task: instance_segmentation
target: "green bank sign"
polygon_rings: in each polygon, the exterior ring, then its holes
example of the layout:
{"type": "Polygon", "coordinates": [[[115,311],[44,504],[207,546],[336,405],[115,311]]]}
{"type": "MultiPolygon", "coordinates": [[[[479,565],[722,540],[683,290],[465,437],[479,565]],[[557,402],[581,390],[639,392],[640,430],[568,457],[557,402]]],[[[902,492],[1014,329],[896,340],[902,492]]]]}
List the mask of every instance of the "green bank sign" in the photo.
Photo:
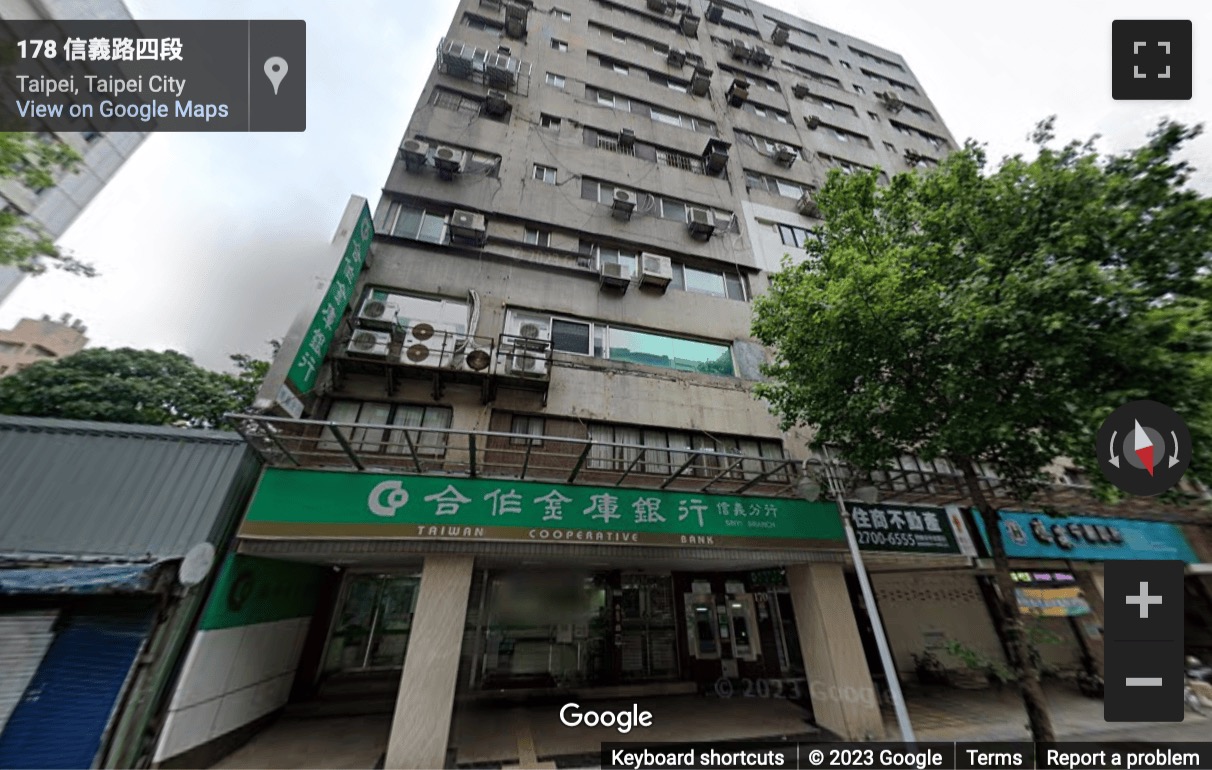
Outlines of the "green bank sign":
{"type": "Polygon", "coordinates": [[[315,383],[320,367],[331,343],[339,322],[353,296],[354,285],[363,266],[374,235],[373,223],[368,205],[364,204],[336,272],[322,301],[302,340],[288,373],[287,378],[300,396],[310,393],[315,383]]]}
{"type": "Polygon", "coordinates": [[[517,540],[553,543],[601,543],[642,545],[841,549],[846,545],[835,505],[794,499],[727,496],[675,491],[625,489],[503,480],[269,469],[265,470],[240,532],[245,538],[389,538],[457,540],[517,540]]]}
{"type": "Polygon", "coordinates": [[[324,569],[313,565],[230,554],[224,562],[203,614],[201,625],[202,630],[215,630],[308,616],[313,613],[317,594],[324,569]]]}

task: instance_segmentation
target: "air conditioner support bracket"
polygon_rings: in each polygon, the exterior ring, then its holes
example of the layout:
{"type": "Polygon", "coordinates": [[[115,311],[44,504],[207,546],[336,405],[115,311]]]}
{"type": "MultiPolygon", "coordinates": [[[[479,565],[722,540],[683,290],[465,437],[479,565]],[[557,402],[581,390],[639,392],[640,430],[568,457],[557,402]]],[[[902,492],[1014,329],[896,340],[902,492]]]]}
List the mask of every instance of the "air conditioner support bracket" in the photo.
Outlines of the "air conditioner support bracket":
{"type": "Polygon", "coordinates": [[[433,373],[432,386],[432,397],[435,402],[440,401],[444,393],[444,389],[440,372],[436,371],[433,373]]]}

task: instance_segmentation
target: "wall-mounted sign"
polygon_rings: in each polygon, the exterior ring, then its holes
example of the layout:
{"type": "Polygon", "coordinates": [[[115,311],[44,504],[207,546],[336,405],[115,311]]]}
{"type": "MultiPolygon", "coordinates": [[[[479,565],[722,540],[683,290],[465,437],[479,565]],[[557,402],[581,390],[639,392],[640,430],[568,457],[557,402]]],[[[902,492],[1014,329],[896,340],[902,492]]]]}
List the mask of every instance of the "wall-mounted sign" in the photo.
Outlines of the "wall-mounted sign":
{"type": "Polygon", "coordinates": [[[1018,605],[1021,614],[1036,616],[1053,617],[1079,616],[1088,614],[1092,611],[1078,588],[1073,586],[1066,588],[1019,588],[1015,590],[1018,605]]]}
{"type": "Polygon", "coordinates": [[[276,469],[265,469],[240,531],[241,537],[376,538],[499,540],[584,544],[596,543],[679,546],[842,549],[846,542],[836,507],[830,503],[810,503],[801,499],[727,496],[665,490],[606,488],[523,481],[276,469]]]}
{"type": "Polygon", "coordinates": [[[1076,584],[1076,577],[1071,573],[1061,572],[1013,571],[1010,576],[1015,583],[1026,584],[1055,585],[1076,584]]]}
{"type": "MultiPolygon", "coordinates": [[[[1012,558],[1069,559],[1096,561],[1133,559],[1180,560],[1190,564],[1198,561],[1178,526],[1164,522],[1079,516],[1055,517],[1040,513],[1014,512],[999,512],[1000,525],[1007,555],[1012,558]]],[[[980,515],[974,517],[987,549],[989,541],[980,515]]]]}
{"type": "Polygon", "coordinates": [[[869,505],[861,503],[852,503],[848,505],[856,539],[861,550],[907,552],[929,554],[956,554],[976,557],[975,546],[958,509],[924,506],[894,505],[869,505]]]}

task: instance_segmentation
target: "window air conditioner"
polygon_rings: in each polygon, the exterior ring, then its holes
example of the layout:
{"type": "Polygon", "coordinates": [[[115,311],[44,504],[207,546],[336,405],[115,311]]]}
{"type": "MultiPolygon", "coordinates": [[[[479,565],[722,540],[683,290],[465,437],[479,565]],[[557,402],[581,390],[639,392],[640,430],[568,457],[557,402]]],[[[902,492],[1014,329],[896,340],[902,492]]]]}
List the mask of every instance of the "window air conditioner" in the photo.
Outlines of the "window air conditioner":
{"type": "Polygon", "coordinates": [[[520,39],[525,37],[527,33],[527,20],[528,8],[524,5],[513,3],[506,4],[506,33],[510,38],[520,39]]]}
{"type": "Polygon", "coordinates": [[[750,53],[751,60],[755,63],[764,66],[769,66],[773,64],[773,57],[765,47],[759,45],[753,47],[750,53]]]}
{"type": "Polygon", "coordinates": [[[797,156],[796,150],[786,145],[779,144],[776,148],[774,156],[776,162],[781,165],[788,167],[792,166],[797,156]]]}
{"type": "Polygon", "coordinates": [[[470,338],[460,338],[454,341],[453,347],[445,363],[445,368],[476,373],[486,373],[491,363],[491,351],[482,347],[470,338]]]}
{"type": "Polygon", "coordinates": [[[442,350],[447,335],[437,332],[430,323],[420,322],[407,329],[401,350],[400,363],[420,367],[435,368],[440,366],[442,359],[442,350]]]}
{"type": "Polygon", "coordinates": [[[696,67],[695,71],[691,79],[690,90],[693,95],[698,96],[705,96],[708,92],[711,81],[712,70],[702,67],[696,67]]]}
{"type": "Polygon", "coordinates": [[[618,263],[603,263],[601,266],[600,277],[600,288],[604,288],[621,289],[624,293],[630,284],[630,269],[623,265],[618,263]]]}
{"type": "Polygon", "coordinates": [[[486,239],[486,229],[485,218],[482,214],[456,209],[452,214],[450,221],[450,233],[453,239],[469,242],[479,245],[483,244],[486,239]]]}
{"type": "Polygon", "coordinates": [[[771,37],[772,42],[777,46],[782,46],[786,44],[789,38],[789,30],[787,27],[780,24],[773,31],[771,37]]]}
{"type": "Polygon", "coordinates": [[[348,344],[346,351],[348,355],[367,358],[386,359],[391,341],[391,332],[379,332],[362,329],[356,329],[348,344]]]}
{"type": "Polygon", "coordinates": [[[672,264],[669,257],[654,254],[642,253],[640,259],[640,285],[650,285],[659,287],[664,291],[672,281],[672,264]]]}
{"type": "Polygon", "coordinates": [[[498,90],[488,90],[484,104],[484,110],[488,115],[497,116],[502,116],[508,113],[510,108],[506,93],[498,90]]]}
{"type": "Polygon", "coordinates": [[[407,139],[403,144],[401,148],[401,155],[405,163],[406,169],[410,171],[418,171],[426,165],[428,153],[430,148],[428,143],[417,139],[407,139]]]}
{"type": "Polygon", "coordinates": [[[722,19],[724,11],[723,7],[716,3],[710,3],[705,13],[705,16],[708,21],[713,23],[717,23],[722,19]]]}
{"type": "Polygon", "coordinates": [[[461,170],[465,154],[463,150],[445,146],[438,146],[434,152],[434,163],[443,179],[449,180],[461,170]]]}
{"type": "Polygon", "coordinates": [[[793,94],[796,98],[803,99],[810,95],[811,91],[808,85],[802,82],[796,82],[792,88],[793,94]]]}
{"type": "Polygon", "coordinates": [[[466,45],[459,41],[448,40],[443,43],[441,49],[442,63],[447,74],[459,78],[470,78],[474,70],[473,64],[475,51],[474,47],[466,45]]]}
{"type": "Polygon", "coordinates": [[[635,140],[635,133],[633,129],[628,128],[620,129],[618,140],[619,145],[623,147],[630,147],[634,146],[635,140]]]}
{"type": "Polygon", "coordinates": [[[635,208],[636,202],[636,197],[635,193],[621,189],[615,189],[613,196],[612,208],[614,217],[623,221],[629,221],[635,208]]]}
{"type": "Polygon", "coordinates": [[[729,104],[734,107],[739,107],[749,98],[749,82],[741,78],[735,78],[727,92],[729,104]]]}
{"type": "Polygon", "coordinates": [[[500,52],[488,54],[485,59],[485,75],[489,84],[500,88],[511,88],[515,85],[519,69],[519,64],[518,60],[500,52]]]}
{"type": "Polygon", "coordinates": [[[541,349],[527,346],[515,345],[509,352],[505,361],[505,373],[510,376],[535,379],[542,379],[548,377],[549,367],[546,346],[541,349]]]}
{"type": "Polygon", "coordinates": [[[667,64],[672,67],[680,68],[684,66],[686,61],[686,52],[680,49],[670,48],[667,57],[667,64]]]}
{"type": "Polygon", "coordinates": [[[647,0],[647,7],[649,10],[663,15],[667,12],[669,5],[669,0],[647,0]]]}
{"type": "Polygon", "coordinates": [[[734,58],[745,60],[749,60],[751,53],[751,48],[742,38],[735,38],[732,42],[730,48],[731,53],[734,58]]]}
{"type": "Polygon", "coordinates": [[[797,203],[797,210],[804,216],[815,218],[819,218],[819,209],[811,191],[805,191],[799,199],[797,203]]]}
{"type": "Polygon", "coordinates": [[[806,124],[808,128],[812,130],[816,130],[821,124],[821,120],[818,116],[814,115],[808,115],[806,118],[806,124]]]}
{"type": "Polygon", "coordinates": [[[905,107],[904,103],[897,94],[890,90],[877,93],[876,95],[881,101],[883,105],[889,112],[898,113],[905,107]]]}
{"type": "Polygon", "coordinates": [[[688,230],[695,237],[705,240],[709,239],[714,232],[716,227],[714,219],[714,213],[708,209],[696,207],[688,207],[688,230]]]}
{"type": "Polygon", "coordinates": [[[696,37],[699,24],[699,17],[688,12],[684,12],[681,17],[680,22],[681,30],[683,34],[689,37],[696,37]]]}
{"type": "Polygon", "coordinates": [[[364,301],[358,314],[357,319],[360,325],[372,328],[391,329],[395,324],[403,302],[405,298],[380,290],[372,290],[364,301]]]}
{"type": "Polygon", "coordinates": [[[730,144],[721,140],[713,139],[708,142],[703,154],[704,163],[708,171],[712,173],[719,173],[724,169],[728,161],[730,144]]]}

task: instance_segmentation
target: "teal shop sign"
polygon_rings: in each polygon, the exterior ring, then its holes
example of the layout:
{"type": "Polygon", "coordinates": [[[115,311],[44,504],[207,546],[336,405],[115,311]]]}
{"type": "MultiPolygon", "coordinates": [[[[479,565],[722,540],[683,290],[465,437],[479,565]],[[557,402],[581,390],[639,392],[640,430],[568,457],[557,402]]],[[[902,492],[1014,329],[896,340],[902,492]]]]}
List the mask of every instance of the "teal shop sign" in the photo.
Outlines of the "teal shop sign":
{"type": "Polygon", "coordinates": [[[374,228],[368,205],[364,204],[340,263],[325,295],[303,338],[286,377],[299,395],[307,395],[314,386],[321,364],[324,360],[340,320],[353,297],[354,285],[362,269],[374,235],[374,228]]]}
{"type": "Polygon", "coordinates": [[[265,470],[240,532],[242,537],[462,539],[650,545],[838,549],[846,547],[836,505],[795,499],[728,496],[688,492],[584,486],[524,481],[271,469],[265,470]]]}

